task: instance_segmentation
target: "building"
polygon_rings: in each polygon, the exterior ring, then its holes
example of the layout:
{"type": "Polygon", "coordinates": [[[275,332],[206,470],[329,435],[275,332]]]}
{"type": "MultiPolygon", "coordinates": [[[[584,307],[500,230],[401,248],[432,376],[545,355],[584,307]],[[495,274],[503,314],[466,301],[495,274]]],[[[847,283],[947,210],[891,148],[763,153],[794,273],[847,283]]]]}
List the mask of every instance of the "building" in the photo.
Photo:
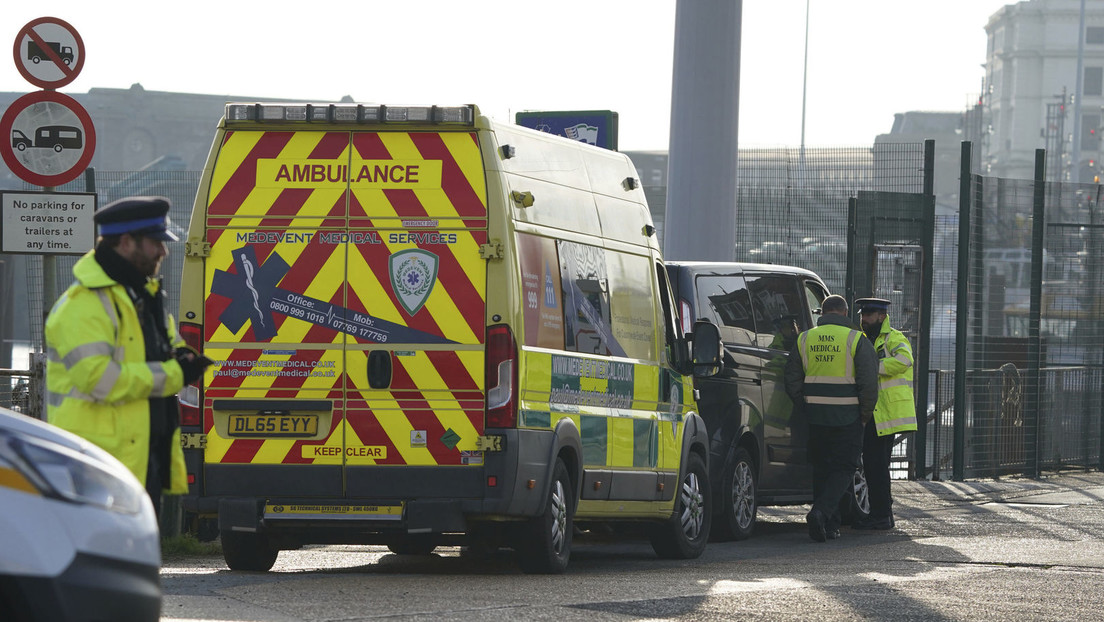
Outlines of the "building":
{"type": "Polygon", "coordinates": [[[1075,120],[1074,116],[1080,24],[1081,0],[1028,0],[1005,6],[992,15],[985,27],[988,39],[984,88],[979,104],[981,115],[980,134],[969,137],[978,141],[982,174],[1006,178],[1033,179],[1036,148],[1048,151],[1047,179],[1092,182],[1099,173],[1101,152],[1100,135],[1104,102],[1104,0],[1086,0],[1083,62],[1080,137],[1080,163],[1073,162],[1075,120]]]}

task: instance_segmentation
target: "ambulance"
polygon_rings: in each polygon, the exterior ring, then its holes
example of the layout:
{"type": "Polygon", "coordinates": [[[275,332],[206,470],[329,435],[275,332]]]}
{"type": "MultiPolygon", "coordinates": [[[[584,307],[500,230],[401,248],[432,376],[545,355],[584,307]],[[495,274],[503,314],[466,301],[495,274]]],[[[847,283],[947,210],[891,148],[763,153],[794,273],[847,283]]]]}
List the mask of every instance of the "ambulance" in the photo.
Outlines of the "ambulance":
{"type": "Polygon", "coordinates": [[[381,544],[396,554],[430,554],[437,546],[466,546],[475,551],[511,547],[526,572],[563,573],[575,533],[633,523],[663,558],[695,558],[709,537],[711,513],[706,427],[696,411],[692,379],[720,370],[720,337],[710,324],[682,334],[646,201],[630,159],[622,154],[492,120],[473,106],[230,103],[217,130],[190,219],[181,284],[181,334],[214,362],[200,381],[182,391],[182,430],[191,486],[184,508],[216,523],[227,565],[234,570],[270,570],[280,551],[318,543],[381,544]]]}

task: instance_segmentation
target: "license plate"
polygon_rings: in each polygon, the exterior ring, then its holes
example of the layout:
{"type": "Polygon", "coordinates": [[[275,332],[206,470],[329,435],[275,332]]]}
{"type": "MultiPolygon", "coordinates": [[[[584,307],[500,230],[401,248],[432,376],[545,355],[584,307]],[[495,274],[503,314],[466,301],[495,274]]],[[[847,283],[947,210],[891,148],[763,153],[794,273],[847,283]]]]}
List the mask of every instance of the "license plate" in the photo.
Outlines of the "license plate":
{"type": "Polygon", "coordinates": [[[391,505],[315,505],[266,503],[264,514],[264,519],[317,519],[321,518],[354,520],[358,519],[385,520],[401,520],[403,512],[403,504],[391,505]]]}
{"type": "Polygon", "coordinates": [[[318,415],[308,414],[230,414],[228,422],[228,434],[232,437],[296,438],[308,438],[316,436],[318,428],[318,415]]]}

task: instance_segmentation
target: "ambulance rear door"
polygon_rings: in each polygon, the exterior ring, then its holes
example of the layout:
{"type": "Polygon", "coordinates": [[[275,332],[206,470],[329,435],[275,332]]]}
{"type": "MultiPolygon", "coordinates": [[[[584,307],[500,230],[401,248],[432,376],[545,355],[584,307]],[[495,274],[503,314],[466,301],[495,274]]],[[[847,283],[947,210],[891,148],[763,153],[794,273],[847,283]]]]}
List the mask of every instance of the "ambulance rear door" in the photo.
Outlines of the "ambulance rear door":
{"type": "Polygon", "coordinates": [[[206,242],[210,245],[205,269],[204,352],[217,362],[209,373],[204,395],[205,457],[205,495],[297,498],[342,496],[346,426],[344,398],[348,312],[345,305],[349,190],[347,176],[350,153],[350,132],[325,130],[280,131],[249,128],[226,132],[213,169],[206,218],[206,242]]]}
{"type": "Polygon", "coordinates": [[[487,242],[486,182],[477,133],[468,128],[457,131],[361,131],[353,132],[350,175],[347,309],[357,330],[349,335],[346,356],[346,492],[350,498],[376,500],[474,496],[480,494],[483,453],[476,448],[484,429],[484,359],[486,283],[486,264],[479,247],[487,242]]]}

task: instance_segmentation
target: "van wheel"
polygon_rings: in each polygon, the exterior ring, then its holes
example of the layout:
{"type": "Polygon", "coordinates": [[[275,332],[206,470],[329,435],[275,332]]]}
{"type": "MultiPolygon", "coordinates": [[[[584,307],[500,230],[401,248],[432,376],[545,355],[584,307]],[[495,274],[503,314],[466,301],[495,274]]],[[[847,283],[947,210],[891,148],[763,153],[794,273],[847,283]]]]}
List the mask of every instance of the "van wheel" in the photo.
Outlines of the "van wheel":
{"type": "Polygon", "coordinates": [[[734,451],[729,467],[724,473],[721,489],[721,506],[718,514],[719,522],[715,535],[716,539],[723,541],[732,540],[744,540],[750,537],[754,529],[757,515],[757,486],[754,465],[749,453],[743,448],[738,448],[734,451]]]}
{"type": "Polygon", "coordinates": [[[712,507],[709,490],[708,475],[704,462],[698,454],[692,452],[688,457],[686,469],[676,495],[674,511],[669,519],[655,526],[651,532],[651,542],[654,550],[661,558],[672,559],[692,559],[700,556],[707,544],[712,518],[712,507]]]}
{"type": "Polygon", "coordinates": [[[398,540],[387,545],[387,548],[393,553],[397,555],[426,556],[430,554],[436,549],[437,545],[433,538],[426,534],[416,534],[405,536],[398,540]]]}
{"type": "Polygon", "coordinates": [[[851,525],[870,516],[869,488],[865,476],[864,470],[861,466],[856,471],[851,485],[848,490],[848,494],[841,500],[840,511],[842,523],[851,525]]]}
{"type": "Polygon", "coordinates": [[[544,512],[531,520],[521,528],[517,537],[516,550],[518,564],[524,572],[532,574],[561,574],[566,570],[570,554],[573,531],[574,498],[573,491],[567,469],[562,460],[557,458],[553,471],[553,478],[544,512]]]}
{"type": "Polygon", "coordinates": [[[228,567],[232,570],[243,571],[267,571],[271,569],[280,551],[272,545],[267,536],[257,533],[236,532],[225,530],[220,533],[223,555],[228,567]]]}

